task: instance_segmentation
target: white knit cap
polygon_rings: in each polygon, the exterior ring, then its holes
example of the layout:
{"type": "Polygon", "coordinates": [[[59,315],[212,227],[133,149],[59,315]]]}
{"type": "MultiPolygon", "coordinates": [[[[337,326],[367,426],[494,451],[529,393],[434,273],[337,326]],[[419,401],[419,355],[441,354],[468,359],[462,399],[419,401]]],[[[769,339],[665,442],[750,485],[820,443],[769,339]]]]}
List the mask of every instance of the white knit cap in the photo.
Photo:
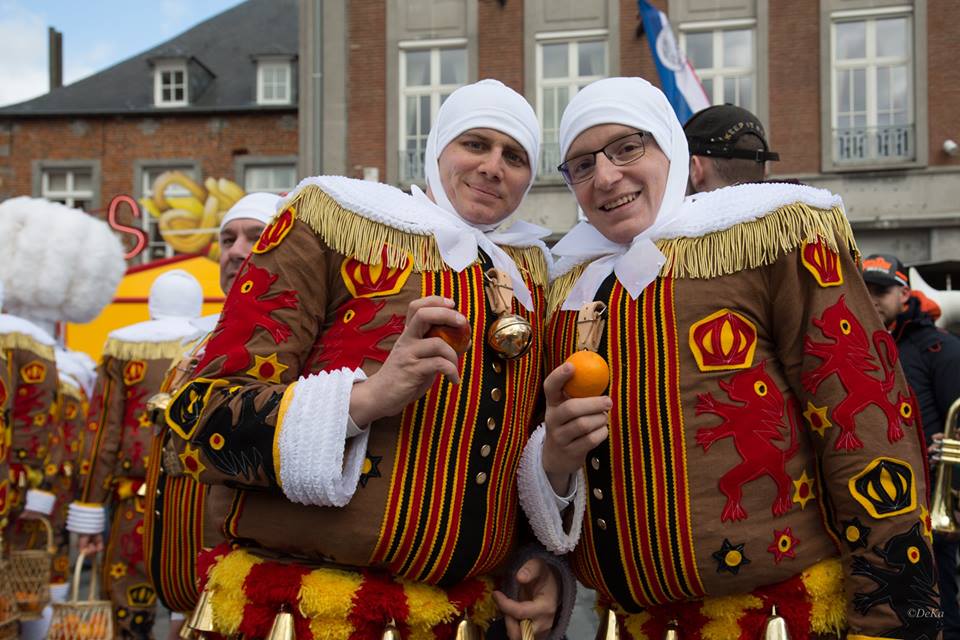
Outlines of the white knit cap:
{"type": "Polygon", "coordinates": [[[183,270],[175,269],[162,274],[155,279],[150,289],[148,306],[151,319],[176,318],[196,318],[200,316],[203,300],[203,292],[200,284],[195,277],[183,270]]]}
{"type": "Polygon", "coordinates": [[[221,221],[219,229],[223,230],[227,224],[237,219],[254,219],[269,225],[274,216],[281,197],[272,193],[257,192],[248,194],[241,198],[230,208],[221,221]]]}
{"type": "Polygon", "coordinates": [[[481,128],[495,130],[510,136],[526,151],[531,170],[530,182],[527,186],[527,192],[534,182],[539,164],[540,128],[535,112],[525,98],[499,81],[486,79],[457,89],[442,103],[428,137],[424,160],[426,181],[437,204],[447,211],[459,215],[447,197],[440,178],[438,159],[444,148],[458,136],[469,130],[481,128]]]}
{"type": "Polygon", "coordinates": [[[633,127],[651,133],[662,151],[671,162],[663,199],[654,225],[663,226],[677,214],[685,196],[689,169],[689,155],[686,137],[670,103],[659,89],[640,77],[618,77],[599,80],[583,88],[571,100],[562,116],[559,133],[561,158],[565,160],[570,147],[578,136],[589,128],[604,124],[617,124],[633,127]]]}

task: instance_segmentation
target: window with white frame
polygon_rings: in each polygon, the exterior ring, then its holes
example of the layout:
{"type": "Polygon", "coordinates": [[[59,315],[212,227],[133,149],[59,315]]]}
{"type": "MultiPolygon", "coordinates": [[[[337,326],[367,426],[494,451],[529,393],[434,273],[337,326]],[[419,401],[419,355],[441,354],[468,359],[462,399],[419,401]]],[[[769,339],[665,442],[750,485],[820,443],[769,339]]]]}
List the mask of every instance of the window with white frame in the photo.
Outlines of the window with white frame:
{"type": "Polygon", "coordinates": [[[93,171],[91,167],[63,168],[43,168],[41,175],[41,197],[64,204],[71,207],[87,210],[92,206],[94,194],[93,171]]]}
{"type": "Polygon", "coordinates": [[[833,161],[837,163],[875,163],[912,161],[915,157],[916,140],[913,106],[912,20],[909,14],[886,14],[848,19],[835,18],[831,28],[833,161]]]}
{"type": "Polygon", "coordinates": [[[292,164],[264,164],[248,165],[244,167],[243,184],[246,193],[257,192],[265,192],[281,194],[291,191],[297,185],[296,174],[296,166],[292,164]]]}
{"type": "MultiPolygon", "coordinates": [[[[165,242],[160,232],[159,219],[145,209],[141,211],[140,226],[147,236],[147,246],[140,256],[140,260],[144,263],[173,256],[175,252],[171,246],[165,242]]],[[[158,165],[156,166],[144,166],[140,172],[140,192],[144,198],[152,198],[157,178],[168,171],[178,171],[194,180],[198,180],[198,172],[193,165],[158,165]]],[[[191,193],[184,187],[177,183],[169,183],[164,190],[165,197],[171,198],[182,197],[191,197],[191,193]]]]}
{"type": "Polygon", "coordinates": [[[401,182],[423,182],[423,156],[431,124],[441,104],[455,90],[467,82],[467,50],[464,42],[457,40],[446,44],[435,42],[428,48],[401,45],[399,70],[400,88],[399,108],[400,112],[399,171],[401,182]]]}
{"type": "Polygon", "coordinates": [[[169,62],[165,63],[159,63],[155,66],[154,77],[154,102],[156,107],[165,107],[184,106],[188,105],[187,86],[187,67],[185,62],[169,62]]]}
{"type": "Polygon", "coordinates": [[[275,104],[290,104],[292,100],[291,63],[287,60],[259,60],[257,66],[257,100],[258,104],[270,105],[275,104]]]}
{"type": "Polygon", "coordinates": [[[704,89],[712,104],[734,104],[756,112],[756,57],[755,32],[751,25],[724,26],[708,30],[681,30],[681,46],[700,79],[704,89]]]}
{"type": "Polygon", "coordinates": [[[559,137],[560,120],[565,108],[574,95],[587,84],[607,76],[608,72],[607,31],[603,30],[590,32],[558,34],[538,34],[536,54],[537,86],[537,113],[543,128],[541,149],[540,176],[559,179],[556,167],[560,164],[559,137]]]}

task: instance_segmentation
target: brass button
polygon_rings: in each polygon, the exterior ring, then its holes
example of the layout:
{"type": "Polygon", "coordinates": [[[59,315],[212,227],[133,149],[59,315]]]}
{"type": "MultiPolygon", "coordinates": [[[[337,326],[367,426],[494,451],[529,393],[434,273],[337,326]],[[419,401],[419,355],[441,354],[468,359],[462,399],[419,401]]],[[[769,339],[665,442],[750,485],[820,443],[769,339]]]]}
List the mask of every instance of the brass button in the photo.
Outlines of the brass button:
{"type": "Polygon", "coordinates": [[[494,430],[497,428],[497,424],[494,418],[490,417],[487,421],[486,425],[487,425],[488,430],[494,430]]]}
{"type": "Polygon", "coordinates": [[[476,483],[479,485],[484,485],[487,480],[487,474],[484,472],[479,472],[476,477],[476,483]]]}
{"type": "Polygon", "coordinates": [[[502,397],[502,392],[500,388],[495,388],[491,390],[491,397],[495,402],[499,402],[502,397]]]}
{"type": "Polygon", "coordinates": [[[601,489],[599,488],[595,488],[594,487],[593,492],[594,497],[598,500],[602,500],[603,498],[603,493],[601,489]]]}
{"type": "Polygon", "coordinates": [[[594,456],[595,457],[592,457],[590,462],[593,469],[595,470],[599,470],[600,466],[600,461],[598,457],[594,456]]]}
{"type": "Polygon", "coordinates": [[[607,524],[605,520],[601,518],[598,518],[596,522],[598,527],[602,530],[606,530],[607,528],[607,524]]]}
{"type": "Polygon", "coordinates": [[[492,367],[495,373],[501,373],[503,368],[501,362],[495,359],[492,363],[492,367]]]}
{"type": "Polygon", "coordinates": [[[480,455],[485,458],[489,456],[491,452],[491,446],[486,444],[481,447],[480,451],[480,455]]]}

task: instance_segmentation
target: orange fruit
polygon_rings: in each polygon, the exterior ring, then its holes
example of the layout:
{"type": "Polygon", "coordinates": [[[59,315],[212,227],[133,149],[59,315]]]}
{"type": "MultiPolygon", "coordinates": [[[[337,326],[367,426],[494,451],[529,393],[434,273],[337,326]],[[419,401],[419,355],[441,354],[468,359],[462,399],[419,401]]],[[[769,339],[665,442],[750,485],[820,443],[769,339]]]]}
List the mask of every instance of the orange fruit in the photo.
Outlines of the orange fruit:
{"type": "Polygon", "coordinates": [[[581,350],[572,354],[565,362],[573,365],[574,371],[572,376],[562,388],[567,397],[576,398],[599,396],[606,390],[609,384],[610,373],[608,365],[603,357],[591,351],[581,350]]]}

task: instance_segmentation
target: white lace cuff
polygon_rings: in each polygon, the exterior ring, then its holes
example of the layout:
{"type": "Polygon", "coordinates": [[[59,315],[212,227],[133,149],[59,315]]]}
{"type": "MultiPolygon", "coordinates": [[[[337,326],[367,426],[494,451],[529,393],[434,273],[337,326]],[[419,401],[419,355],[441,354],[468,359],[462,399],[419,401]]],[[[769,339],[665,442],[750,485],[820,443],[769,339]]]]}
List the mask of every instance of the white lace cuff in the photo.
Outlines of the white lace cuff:
{"type": "Polygon", "coordinates": [[[53,493],[36,489],[31,489],[27,491],[25,505],[25,510],[30,511],[47,516],[51,515],[56,501],[56,495],[53,493]]]}
{"type": "Polygon", "coordinates": [[[98,504],[88,503],[72,502],[68,507],[67,527],[68,531],[79,534],[92,535],[102,534],[106,528],[106,518],[104,506],[98,504]]]}
{"type": "Polygon", "coordinates": [[[348,440],[347,431],[351,390],[353,383],[367,379],[362,370],[342,369],[331,372],[323,372],[300,379],[286,391],[291,396],[284,399],[285,410],[278,421],[274,450],[277,478],[286,497],[296,503],[320,506],[344,506],[349,503],[356,489],[365,459],[369,429],[348,440]]]}
{"type": "Polygon", "coordinates": [[[546,549],[556,554],[565,554],[573,551],[580,537],[586,504],[584,493],[580,488],[585,485],[582,469],[575,475],[573,499],[574,508],[570,532],[565,532],[561,510],[558,506],[558,497],[554,491],[543,469],[542,462],[542,451],[545,434],[545,426],[541,425],[532,434],[523,452],[518,471],[518,490],[520,503],[531,525],[533,532],[546,549]]]}

